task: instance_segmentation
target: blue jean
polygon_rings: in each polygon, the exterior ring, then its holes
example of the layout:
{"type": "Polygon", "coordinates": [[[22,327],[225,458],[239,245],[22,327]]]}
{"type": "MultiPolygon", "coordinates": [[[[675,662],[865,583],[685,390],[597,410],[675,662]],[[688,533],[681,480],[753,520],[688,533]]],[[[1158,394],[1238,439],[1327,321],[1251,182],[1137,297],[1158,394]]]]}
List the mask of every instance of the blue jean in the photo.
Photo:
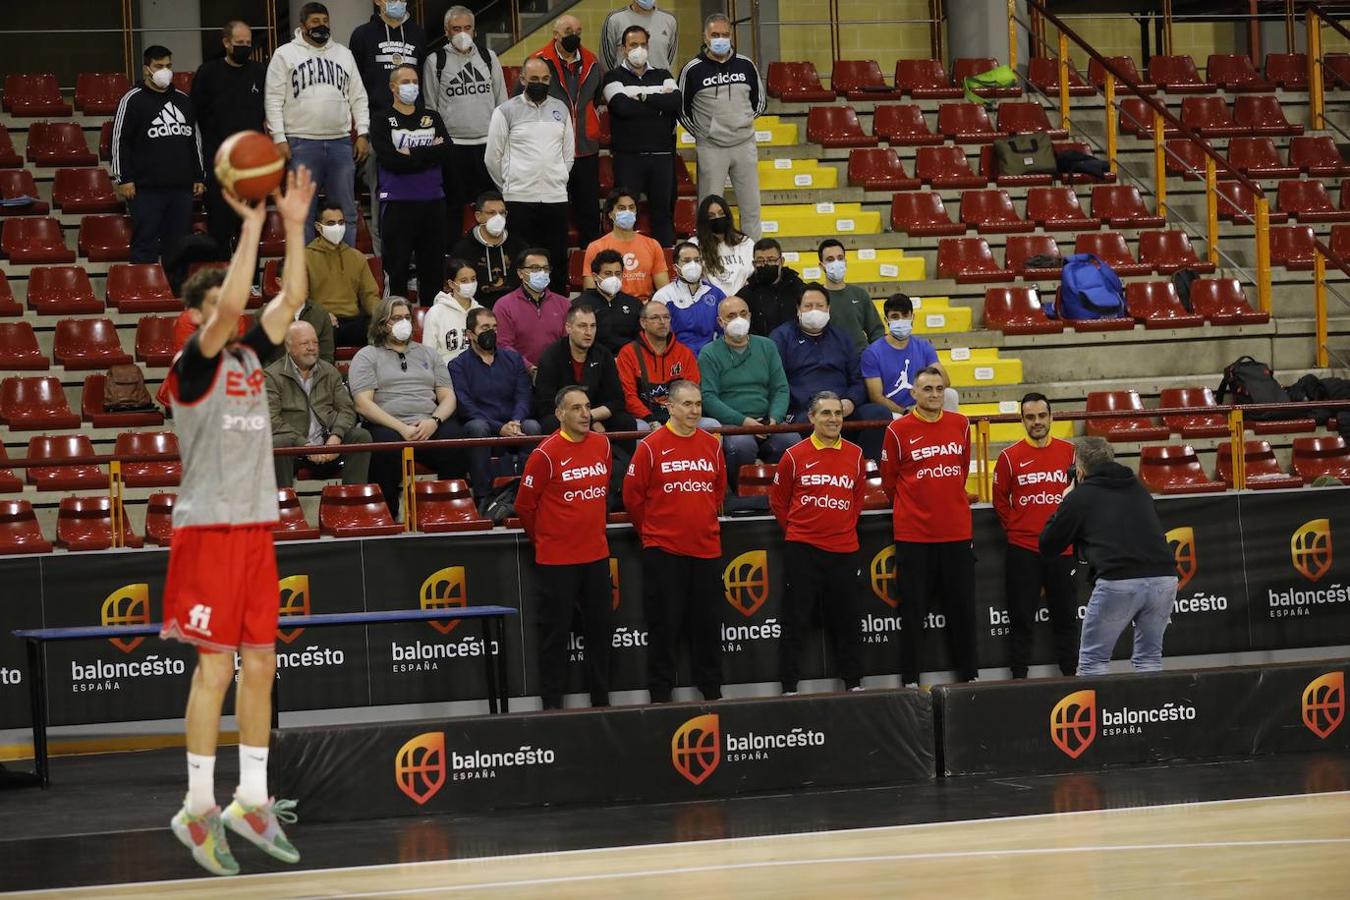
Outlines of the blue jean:
{"type": "Polygon", "coordinates": [[[1134,636],[1131,662],[1135,672],[1161,671],[1163,637],[1170,618],[1176,596],[1178,579],[1174,576],[1155,577],[1115,580],[1098,579],[1092,591],[1082,626],[1078,675],[1101,675],[1109,672],[1112,651],[1121,632],[1133,622],[1134,636]]]}
{"type": "MultiPolygon", "coordinates": [[[[472,492],[477,497],[483,497],[491,493],[492,479],[491,461],[494,447],[482,446],[468,449],[468,465],[472,492]]],[[[464,424],[464,437],[482,438],[499,436],[488,421],[481,419],[471,419],[464,424]]],[[[535,445],[524,445],[516,447],[499,447],[500,455],[511,458],[513,469],[518,471],[523,465],[524,459],[535,445]]],[[[525,419],[520,422],[522,430],[526,435],[537,435],[541,433],[540,423],[531,419],[525,419]]]]}
{"type": "MultiPolygon", "coordinates": [[[[343,241],[354,248],[356,243],[357,217],[353,147],[350,138],[322,140],[291,137],[289,141],[292,155],[292,165],[303,165],[309,169],[315,182],[328,201],[341,205],[347,226],[343,241]]],[[[310,243],[315,237],[315,222],[317,218],[319,197],[317,192],[305,225],[305,243],[310,243]]]]}

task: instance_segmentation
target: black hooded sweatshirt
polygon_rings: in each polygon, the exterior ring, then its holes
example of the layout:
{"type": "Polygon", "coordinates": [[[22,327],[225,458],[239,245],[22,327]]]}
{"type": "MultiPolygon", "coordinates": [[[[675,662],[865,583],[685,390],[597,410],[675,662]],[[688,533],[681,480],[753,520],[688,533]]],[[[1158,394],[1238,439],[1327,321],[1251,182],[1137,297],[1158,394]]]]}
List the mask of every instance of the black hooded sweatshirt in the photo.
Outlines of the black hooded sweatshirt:
{"type": "Polygon", "coordinates": [[[1089,565],[1094,579],[1119,580],[1176,575],[1175,561],[1169,547],[1151,495],[1130,469],[1113,461],[1088,477],[1065,497],[1042,531],[1039,542],[1040,553],[1047,557],[1057,556],[1072,544],[1089,565]]]}
{"type": "Polygon", "coordinates": [[[777,281],[762,285],[753,274],[747,282],[737,293],[746,303],[751,312],[751,333],[767,337],[782,323],[797,320],[797,307],[805,286],[797,272],[784,264],[777,281]]]}

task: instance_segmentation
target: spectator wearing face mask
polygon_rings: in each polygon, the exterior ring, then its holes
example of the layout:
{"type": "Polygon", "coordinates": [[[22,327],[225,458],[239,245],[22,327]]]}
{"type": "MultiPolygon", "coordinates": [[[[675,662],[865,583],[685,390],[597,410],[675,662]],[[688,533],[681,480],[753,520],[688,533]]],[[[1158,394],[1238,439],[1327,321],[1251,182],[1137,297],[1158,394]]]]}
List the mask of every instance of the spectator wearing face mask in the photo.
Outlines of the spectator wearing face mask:
{"type": "Polygon", "coordinates": [[[730,212],[730,207],[722,196],[714,194],[705,197],[699,205],[696,222],[696,233],[691,242],[700,248],[705,277],[727,296],[737,295],[748,280],[754,269],[754,240],[735,227],[730,212]]]}
{"type": "Polygon", "coordinates": [[[865,382],[869,400],[884,407],[895,417],[912,409],[916,401],[912,391],[917,374],[932,367],[941,374],[944,388],[943,407],[950,411],[959,411],[959,395],[950,385],[949,376],[938,360],[937,352],[931,342],[913,334],[914,312],[912,300],[904,293],[895,293],[885,303],[887,335],[869,345],[863,352],[860,361],[860,370],[865,382]]]}
{"type": "Polygon", "coordinates": [[[330,315],[336,344],[344,347],[365,346],[368,336],[369,318],[380,301],[380,291],[365,256],[343,240],[347,229],[342,208],[334,203],[329,203],[320,211],[316,225],[317,236],[306,246],[305,256],[309,282],[310,297],[330,315]]]}
{"type": "MultiPolygon", "coordinates": [[[[483,306],[474,300],[478,287],[476,269],[464,259],[451,259],[448,265],[444,290],[438,293],[423,322],[422,343],[435,350],[444,362],[450,363],[467,349],[470,341],[467,320],[470,312],[483,306]]],[[[493,319],[494,339],[496,323],[493,319]]]]}
{"type": "Polygon", "coordinates": [[[671,312],[673,329],[676,337],[697,355],[716,336],[718,325],[718,305],[726,295],[705,277],[699,248],[691,242],[682,242],[675,247],[677,279],[656,293],[653,299],[664,303],[671,312]]]}
{"type": "Polygon", "coordinates": [[[533,375],[542,352],[563,336],[570,304],[566,297],[552,291],[549,287],[551,276],[548,254],[540,247],[523,250],[517,261],[517,270],[521,283],[518,289],[502,297],[493,308],[498,322],[498,345],[519,352],[533,375]]]}
{"type": "Polygon", "coordinates": [[[623,265],[621,273],[624,292],[645,302],[658,290],[668,284],[670,279],[662,246],[651,238],[637,232],[637,195],[625,187],[615,187],[606,200],[605,213],[612,220],[613,228],[608,234],[592,242],[586,249],[583,266],[586,276],[584,286],[589,289],[595,286],[592,264],[597,254],[608,249],[617,252],[623,265]]]}
{"type": "Polygon", "coordinates": [[[477,271],[479,288],[476,299],[485,307],[491,309],[499,298],[515,290],[520,286],[515,262],[526,248],[525,242],[509,231],[506,204],[499,192],[492,190],[481,194],[475,199],[474,211],[477,224],[454,245],[449,255],[470,262],[477,271]]]}
{"type": "Polygon", "coordinates": [[[754,271],[738,293],[750,309],[751,333],[766,337],[776,328],[784,322],[793,320],[804,285],[798,273],[784,263],[781,245],[773,238],[763,238],[753,244],[754,271]]]}
{"type": "Polygon", "coordinates": [[[649,64],[655,68],[672,70],[676,62],[678,49],[678,21],[672,13],[657,8],[657,0],[634,0],[628,4],[613,11],[605,19],[601,28],[601,55],[607,69],[612,71],[621,65],[627,51],[626,42],[630,32],[636,28],[646,33],[649,64]]]}
{"type": "Polygon", "coordinates": [[[837,240],[831,238],[822,241],[818,249],[818,256],[825,274],[825,287],[830,293],[830,306],[831,324],[852,338],[859,352],[885,335],[886,331],[877,313],[875,305],[868,293],[861,287],[846,284],[847,269],[844,246],[837,240]]]}
{"type": "Polygon", "coordinates": [[[625,292],[622,278],[624,259],[616,250],[601,250],[590,261],[591,276],[586,280],[596,285],[582,293],[571,302],[572,308],[584,306],[593,310],[597,317],[597,343],[616,354],[637,335],[642,301],[625,292]]]}
{"type": "MultiPolygon", "coordinates": [[[[619,376],[624,392],[626,409],[636,417],[638,430],[647,430],[665,424],[669,418],[669,385],[679,379],[698,384],[700,380],[697,357],[671,333],[671,314],[664,304],[654,300],[644,305],[640,319],[641,331],[636,339],[625,345],[615,357],[619,376]]],[[[699,424],[704,429],[718,427],[716,419],[706,419],[699,424]]]]}

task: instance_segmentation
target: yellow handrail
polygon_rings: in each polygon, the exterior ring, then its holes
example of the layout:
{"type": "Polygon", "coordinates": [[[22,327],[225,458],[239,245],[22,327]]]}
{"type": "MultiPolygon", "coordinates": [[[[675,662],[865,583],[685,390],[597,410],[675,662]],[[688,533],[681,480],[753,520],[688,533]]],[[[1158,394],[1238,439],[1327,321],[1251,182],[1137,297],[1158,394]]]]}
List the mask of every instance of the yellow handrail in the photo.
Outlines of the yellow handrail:
{"type": "Polygon", "coordinates": [[[1118,123],[1115,113],[1115,76],[1108,72],[1105,76],[1104,85],[1108,161],[1111,172],[1114,176],[1117,172],[1118,123]]]}
{"type": "Polygon", "coordinates": [[[1272,280],[1270,250],[1269,199],[1264,196],[1254,197],[1256,237],[1256,271],[1258,300],[1260,310],[1268,314],[1272,312],[1272,280]]]}
{"type": "Polygon", "coordinates": [[[1233,489],[1242,490],[1246,489],[1245,468],[1245,449],[1243,415],[1241,409],[1234,409],[1229,412],[1228,421],[1230,440],[1230,450],[1232,462],[1233,489]]]}
{"type": "Polygon", "coordinates": [[[1306,32],[1309,93],[1310,127],[1314,130],[1325,129],[1324,104],[1324,87],[1322,65],[1322,46],[1321,19],[1315,10],[1310,9],[1306,12],[1305,23],[1306,32]]]}
{"type": "Polygon", "coordinates": [[[1315,339],[1316,367],[1325,369],[1329,364],[1328,337],[1328,318],[1326,288],[1326,260],[1320,248],[1315,247],[1314,252],[1315,316],[1315,339]]]}
{"type": "Polygon", "coordinates": [[[990,443],[990,422],[986,419],[978,419],[976,426],[977,481],[977,492],[980,502],[992,502],[992,486],[990,476],[988,456],[990,443]]]}
{"type": "Polygon", "coordinates": [[[1016,8],[1016,0],[1007,0],[1009,39],[1008,65],[1015,70],[1017,66],[1016,8]]]}
{"type": "Polygon", "coordinates": [[[1165,122],[1160,112],[1154,110],[1153,123],[1153,135],[1155,166],[1155,180],[1156,214],[1160,216],[1166,216],[1166,177],[1165,122]]]}
{"type": "Polygon", "coordinates": [[[1060,128],[1066,130],[1070,129],[1069,86],[1069,75],[1068,40],[1066,35],[1060,30],[1058,37],[1058,59],[1060,106],[1060,128]]]}
{"type": "Polygon", "coordinates": [[[124,545],[124,519],[125,513],[123,505],[123,481],[121,464],[119,460],[112,460],[109,466],[109,489],[112,536],[112,547],[121,549],[124,545]]]}
{"type": "Polygon", "coordinates": [[[405,532],[411,532],[415,530],[417,520],[416,509],[416,494],[415,490],[416,474],[413,448],[409,446],[403,448],[401,455],[401,463],[404,525],[405,532]]]}
{"type": "Polygon", "coordinates": [[[1217,265],[1219,261],[1219,224],[1217,191],[1216,187],[1217,169],[1214,159],[1206,156],[1206,188],[1207,258],[1210,263],[1217,265]]]}

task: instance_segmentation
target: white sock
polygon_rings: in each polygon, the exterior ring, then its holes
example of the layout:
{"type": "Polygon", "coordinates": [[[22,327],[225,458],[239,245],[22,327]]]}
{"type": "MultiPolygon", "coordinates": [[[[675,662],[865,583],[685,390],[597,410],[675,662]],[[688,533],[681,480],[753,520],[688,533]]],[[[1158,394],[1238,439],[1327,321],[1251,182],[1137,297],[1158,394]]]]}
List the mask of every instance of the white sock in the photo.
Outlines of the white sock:
{"type": "Polygon", "coordinates": [[[186,804],[188,812],[195,816],[202,815],[216,805],[214,793],[214,771],[215,757],[199,755],[187,752],[188,772],[188,795],[186,804]]]}
{"type": "Polygon", "coordinates": [[[239,744],[240,778],[236,797],[243,803],[249,806],[258,806],[266,803],[269,798],[267,786],[267,770],[268,748],[250,746],[239,744]]]}

